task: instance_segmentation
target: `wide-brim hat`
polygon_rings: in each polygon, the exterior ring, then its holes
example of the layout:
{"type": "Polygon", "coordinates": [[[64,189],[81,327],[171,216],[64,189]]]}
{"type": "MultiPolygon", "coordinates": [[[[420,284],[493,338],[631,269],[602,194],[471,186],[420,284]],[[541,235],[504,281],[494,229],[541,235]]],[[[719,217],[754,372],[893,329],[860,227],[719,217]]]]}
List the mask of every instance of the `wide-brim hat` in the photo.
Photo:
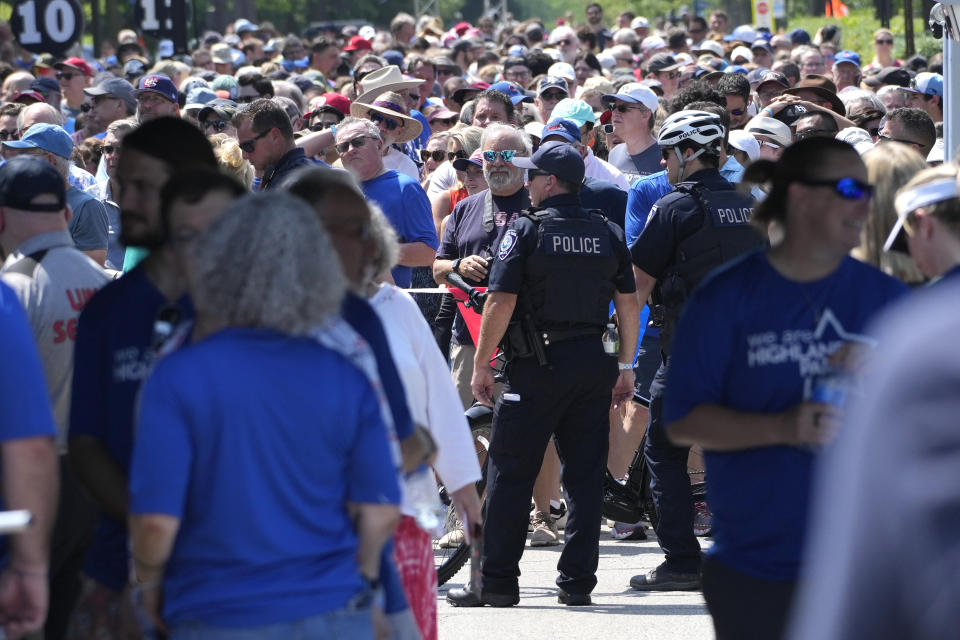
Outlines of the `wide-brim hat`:
{"type": "Polygon", "coordinates": [[[372,112],[403,122],[403,127],[399,131],[398,136],[395,141],[399,143],[405,142],[418,138],[422,132],[422,124],[417,120],[403,113],[406,109],[401,95],[394,92],[388,92],[379,96],[371,105],[357,101],[351,104],[350,112],[353,117],[368,118],[372,112]]]}
{"type": "Polygon", "coordinates": [[[809,91],[830,102],[832,110],[842,116],[845,116],[846,112],[845,106],[836,93],[836,85],[828,78],[824,76],[813,74],[806,76],[792,88],[786,90],[782,93],[792,95],[799,95],[799,91],[809,91]]]}
{"type": "Polygon", "coordinates": [[[372,104],[377,97],[386,92],[395,92],[405,89],[417,87],[426,81],[419,79],[404,79],[402,72],[396,65],[389,65],[366,75],[360,82],[360,92],[355,101],[359,103],[372,104]]]}

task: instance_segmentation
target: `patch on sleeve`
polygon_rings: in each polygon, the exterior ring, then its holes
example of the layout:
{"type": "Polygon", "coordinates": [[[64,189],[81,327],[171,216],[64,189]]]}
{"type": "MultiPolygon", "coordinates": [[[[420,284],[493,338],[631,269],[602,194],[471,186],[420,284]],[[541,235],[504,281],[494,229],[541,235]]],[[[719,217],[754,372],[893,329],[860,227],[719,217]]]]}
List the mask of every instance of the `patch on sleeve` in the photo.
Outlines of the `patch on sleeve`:
{"type": "Polygon", "coordinates": [[[505,259],[510,253],[516,244],[517,238],[517,232],[513,229],[508,229],[503,238],[499,249],[498,256],[500,260],[505,259]]]}
{"type": "Polygon", "coordinates": [[[659,208],[655,205],[653,205],[650,211],[646,220],[646,224],[649,224],[650,220],[653,218],[659,208]]]}

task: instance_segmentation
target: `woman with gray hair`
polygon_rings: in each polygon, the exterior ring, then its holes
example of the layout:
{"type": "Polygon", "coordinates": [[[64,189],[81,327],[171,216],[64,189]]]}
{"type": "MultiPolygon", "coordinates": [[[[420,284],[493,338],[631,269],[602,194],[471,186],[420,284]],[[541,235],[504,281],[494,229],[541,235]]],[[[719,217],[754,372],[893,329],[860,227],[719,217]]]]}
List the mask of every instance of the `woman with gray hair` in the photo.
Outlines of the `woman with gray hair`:
{"type": "Polygon", "coordinates": [[[130,480],[132,557],[144,604],[160,627],[170,626],[172,638],[217,638],[236,633],[258,638],[317,637],[373,638],[372,608],[379,575],[380,551],[398,520],[397,462],[369,379],[345,358],[307,335],[339,309],[346,285],[326,232],[308,206],[287,194],[272,193],[247,196],[231,207],[196,241],[190,287],[197,314],[195,343],[161,359],[143,388],[130,480]],[[163,619],[158,608],[163,591],[163,619]]]}
{"type": "MultiPolygon", "coordinates": [[[[344,173],[310,168],[298,174],[290,186],[292,192],[304,198],[313,206],[330,233],[353,291],[368,300],[382,322],[392,358],[397,368],[414,422],[425,427],[437,444],[437,454],[433,466],[448,490],[462,520],[468,523],[480,522],[480,500],[473,484],[481,477],[474,447],[459,398],[453,386],[447,364],[437,348],[432,332],[410,295],[390,284],[382,284],[382,275],[389,272],[397,259],[397,239],[392,227],[377,207],[364,198],[359,188],[344,173]]],[[[402,518],[395,537],[395,558],[408,602],[423,636],[428,640],[436,637],[437,580],[430,535],[418,526],[413,517],[413,505],[405,501],[402,518]]]]}

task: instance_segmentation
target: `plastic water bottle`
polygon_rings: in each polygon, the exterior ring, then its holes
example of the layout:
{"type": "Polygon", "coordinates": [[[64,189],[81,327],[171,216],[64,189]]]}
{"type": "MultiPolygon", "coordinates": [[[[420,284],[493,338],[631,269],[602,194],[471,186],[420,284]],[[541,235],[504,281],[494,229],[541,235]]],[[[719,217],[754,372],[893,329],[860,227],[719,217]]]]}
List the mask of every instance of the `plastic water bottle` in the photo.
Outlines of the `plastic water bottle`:
{"type": "Polygon", "coordinates": [[[602,337],[602,342],[604,350],[607,355],[616,356],[619,354],[620,342],[619,334],[614,323],[608,323],[602,337]]]}
{"type": "Polygon", "coordinates": [[[432,470],[426,466],[421,466],[407,475],[404,482],[405,502],[410,508],[417,523],[423,530],[435,536],[442,535],[448,510],[440,500],[438,488],[432,470]]]}
{"type": "Polygon", "coordinates": [[[815,378],[812,382],[810,397],[811,401],[829,405],[834,407],[841,408],[845,406],[850,388],[850,381],[845,373],[840,368],[832,367],[827,372],[815,378]]]}

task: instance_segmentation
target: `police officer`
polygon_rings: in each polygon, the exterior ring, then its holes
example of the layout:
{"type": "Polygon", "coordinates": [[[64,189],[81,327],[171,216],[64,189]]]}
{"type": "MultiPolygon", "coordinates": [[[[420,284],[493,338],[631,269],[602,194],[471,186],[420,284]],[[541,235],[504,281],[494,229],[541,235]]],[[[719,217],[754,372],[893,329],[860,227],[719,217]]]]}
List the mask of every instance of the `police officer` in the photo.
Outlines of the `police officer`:
{"type": "Polygon", "coordinates": [[[639,298],[644,301],[653,294],[653,315],[655,323],[661,325],[661,365],[650,387],[650,416],[644,453],[650,470],[652,494],[658,517],[656,533],[667,560],[648,573],[635,576],[629,582],[637,590],[696,590],[700,584],[700,548],[693,531],[693,504],[687,467],[689,447],[674,447],[668,440],[661,417],[662,405],[672,334],[687,296],[709,271],[735,256],[762,245],[764,239],[750,224],[753,201],[721,176],[718,167],[725,132],[718,115],[704,111],[684,110],[671,115],[662,125],[658,138],[668,179],[675,189],[658,200],[651,209],[645,226],[630,250],[635,268],[639,298]]]}
{"type": "Polygon", "coordinates": [[[531,493],[548,440],[554,434],[563,466],[563,482],[570,496],[565,545],[558,564],[559,603],[570,605],[590,605],[598,561],[602,490],[608,443],[608,413],[610,406],[630,400],[633,386],[632,360],[638,333],[638,301],[629,257],[622,230],[599,214],[582,209],[578,192],[584,176],[584,163],[578,152],[568,144],[553,142],[542,146],[531,158],[513,158],[514,165],[528,169],[528,189],[533,207],[525,212],[504,235],[491,269],[472,382],[473,394],[482,402],[492,404],[493,374],[488,362],[501,339],[508,358],[508,381],[495,405],[492,440],[489,452],[487,508],[480,594],[468,588],[451,590],[446,599],[455,606],[511,606],[519,603],[518,587],[519,565],[525,542],[531,493]],[[618,357],[606,355],[601,338],[612,298],[618,313],[622,342],[618,357]]]}

